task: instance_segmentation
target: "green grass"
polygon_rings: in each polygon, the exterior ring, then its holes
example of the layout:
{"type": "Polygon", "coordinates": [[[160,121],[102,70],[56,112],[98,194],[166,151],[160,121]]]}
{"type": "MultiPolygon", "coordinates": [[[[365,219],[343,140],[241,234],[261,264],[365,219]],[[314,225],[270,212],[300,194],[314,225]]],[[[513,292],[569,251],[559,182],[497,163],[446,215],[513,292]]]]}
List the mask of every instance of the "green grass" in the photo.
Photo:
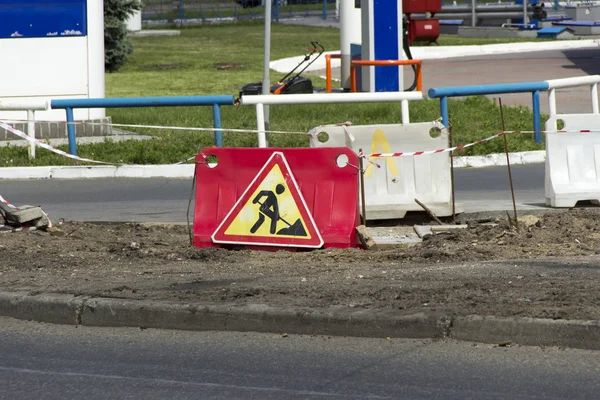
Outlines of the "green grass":
{"type": "MultiPolygon", "coordinates": [[[[117,97],[231,94],[236,95],[245,83],[262,80],[263,38],[263,24],[259,22],[214,25],[183,29],[180,37],[133,38],[135,51],[127,65],[119,72],[106,75],[106,97],[117,97]],[[226,70],[217,69],[216,64],[234,64],[238,68],[226,70]]],[[[83,157],[109,162],[145,164],[178,162],[196,153],[198,149],[213,145],[213,136],[211,132],[135,129],[136,132],[150,134],[156,138],[149,141],[131,141],[116,143],[109,140],[103,143],[78,146],[78,154],[83,157]]],[[[271,130],[306,132],[315,126],[350,121],[354,124],[400,123],[400,110],[398,104],[381,103],[377,104],[271,106],[271,130]]],[[[455,144],[465,144],[499,132],[501,128],[499,109],[491,100],[483,97],[471,97],[464,101],[450,100],[449,107],[453,127],[455,144]]],[[[179,107],[175,108],[149,108],[107,109],[114,123],[169,126],[212,127],[212,110],[208,107],[179,107]]],[[[303,54],[310,40],[318,40],[328,50],[339,49],[339,30],[335,29],[274,24],[271,49],[272,60],[303,54]]],[[[36,159],[29,161],[25,147],[0,148],[0,166],[39,165],[73,165],[79,163],[38,148],[36,159]]],[[[223,127],[234,129],[256,129],[256,117],[254,107],[224,106],[221,110],[223,127]]],[[[504,110],[508,130],[532,130],[532,112],[526,107],[508,107],[504,110]]],[[[439,101],[427,101],[410,103],[411,122],[430,121],[439,118],[439,101]]],[[[270,145],[285,147],[308,146],[307,135],[271,134],[270,145]]],[[[257,146],[256,133],[230,133],[224,132],[224,146],[257,146]]],[[[519,151],[541,149],[532,139],[531,135],[514,135],[509,138],[509,151],[519,151]]],[[[503,140],[494,140],[483,145],[478,145],[456,155],[486,154],[503,151],[503,140]]],[[[472,40],[442,35],[439,45],[480,44],[503,42],[495,39],[472,40]]],[[[311,76],[316,87],[325,87],[325,80],[311,76]]],[[[279,78],[281,74],[272,71],[272,80],[279,78]]],[[[68,146],[59,146],[64,151],[68,146]]]]}

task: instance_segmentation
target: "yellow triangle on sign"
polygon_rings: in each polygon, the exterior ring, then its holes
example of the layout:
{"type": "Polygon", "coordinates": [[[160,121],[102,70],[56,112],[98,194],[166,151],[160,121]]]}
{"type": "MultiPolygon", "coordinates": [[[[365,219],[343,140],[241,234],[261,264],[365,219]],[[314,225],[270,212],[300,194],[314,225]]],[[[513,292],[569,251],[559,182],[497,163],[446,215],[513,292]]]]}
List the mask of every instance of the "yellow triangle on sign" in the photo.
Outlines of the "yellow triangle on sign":
{"type": "Polygon", "coordinates": [[[302,216],[286,180],[279,165],[275,164],[262,181],[250,196],[224,233],[228,235],[256,236],[284,238],[311,239],[310,232],[302,216]]]}

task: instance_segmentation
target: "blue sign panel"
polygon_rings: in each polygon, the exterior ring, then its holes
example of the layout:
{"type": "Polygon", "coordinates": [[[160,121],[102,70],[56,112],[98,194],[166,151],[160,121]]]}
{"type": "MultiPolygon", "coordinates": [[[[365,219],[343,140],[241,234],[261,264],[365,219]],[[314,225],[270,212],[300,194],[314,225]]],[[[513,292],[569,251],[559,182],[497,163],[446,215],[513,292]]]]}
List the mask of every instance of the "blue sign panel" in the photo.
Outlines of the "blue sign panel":
{"type": "MultiPolygon", "coordinates": [[[[373,14],[374,56],[374,60],[395,60],[399,59],[399,44],[401,31],[399,31],[399,26],[403,22],[398,20],[398,1],[380,0],[373,0],[373,14]]],[[[375,67],[375,92],[390,92],[401,91],[404,89],[399,87],[399,69],[396,67],[384,66],[375,67]]]]}
{"type": "Polygon", "coordinates": [[[52,37],[87,36],[86,0],[0,0],[0,38],[29,38],[52,37]]]}

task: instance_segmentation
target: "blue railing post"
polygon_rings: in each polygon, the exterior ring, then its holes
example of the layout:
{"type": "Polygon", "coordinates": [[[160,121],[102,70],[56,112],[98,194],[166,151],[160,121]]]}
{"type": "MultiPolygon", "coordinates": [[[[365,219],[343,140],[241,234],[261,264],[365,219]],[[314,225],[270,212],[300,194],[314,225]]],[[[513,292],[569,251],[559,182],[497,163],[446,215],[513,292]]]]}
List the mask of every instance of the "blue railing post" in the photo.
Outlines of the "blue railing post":
{"type": "Polygon", "coordinates": [[[537,143],[541,143],[541,116],[539,90],[535,90],[532,94],[533,121],[534,137],[537,143]]]}
{"type": "Polygon", "coordinates": [[[448,98],[445,96],[440,98],[440,111],[442,118],[442,124],[447,128],[449,128],[449,123],[448,125],[449,120],[448,107],[448,98]]]}
{"type": "Polygon", "coordinates": [[[74,116],[73,109],[69,107],[65,108],[66,112],[67,131],[68,135],[69,148],[69,152],[72,156],[77,154],[76,147],[76,136],[75,132],[76,128],[74,122],[74,116]]]}
{"type": "Polygon", "coordinates": [[[183,27],[184,11],[184,4],[183,0],[179,0],[179,4],[178,5],[179,11],[180,27],[183,27]]]}
{"type": "Polygon", "coordinates": [[[222,127],[221,123],[220,106],[217,104],[213,104],[213,122],[215,130],[214,133],[214,141],[216,146],[218,147],[222,147],[223,145],[222,131],[218,128],[222,127]]]}
{"type": "Polygon", "coordinates": [[[325,20],[327,19],[327,0],[323,0],[323,12],[322,19],[325,20]]]}

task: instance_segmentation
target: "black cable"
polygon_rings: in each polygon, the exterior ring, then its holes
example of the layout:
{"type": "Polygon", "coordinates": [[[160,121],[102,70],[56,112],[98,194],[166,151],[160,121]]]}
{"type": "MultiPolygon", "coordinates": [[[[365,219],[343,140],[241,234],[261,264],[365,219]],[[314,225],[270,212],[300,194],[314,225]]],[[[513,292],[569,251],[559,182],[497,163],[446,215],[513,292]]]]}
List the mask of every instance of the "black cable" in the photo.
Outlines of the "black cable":
{"type": "MultiPolygon", "coordinates": [[[[409,60],[413,60],[413,58],[410,49],[410,45],[408,37],[408,26],[410,22],[408,18],[404,14],[403,19],[403,48],[405,53],[409,60]]],[[[412,85],[404,91],[414,91],[417,86],[417,71],[415,65],[411,65],[414,73],[414,79],[412,85]]]]}

